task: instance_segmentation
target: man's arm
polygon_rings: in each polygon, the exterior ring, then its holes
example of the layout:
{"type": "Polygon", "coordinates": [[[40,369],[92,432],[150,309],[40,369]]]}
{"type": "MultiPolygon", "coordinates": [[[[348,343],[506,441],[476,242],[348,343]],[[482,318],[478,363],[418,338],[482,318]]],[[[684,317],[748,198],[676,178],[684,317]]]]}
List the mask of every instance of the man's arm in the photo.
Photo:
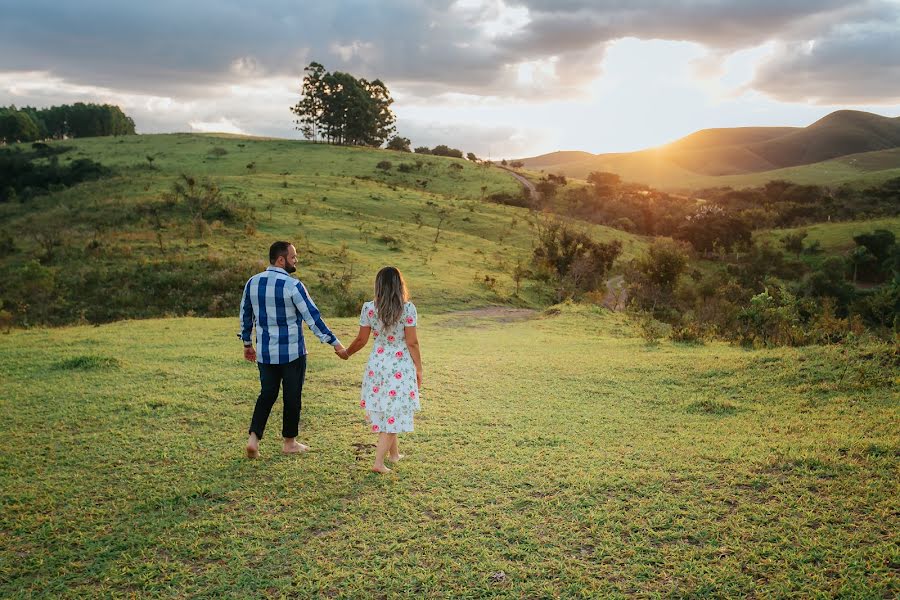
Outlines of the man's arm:
{"type": "Polygon", "coordinates": [[[240,326],[240,331],[237,336],[242,340],[244,348],[244,358],[249,361],[256,361],[256,352],[252,345],[253,312],[252,303],[249,296],[251,279],[245,285],[242,297],[239,314],[240,326]]]}
{"type": "Polygon", "coordinates": [[[344,349],[342,345],[338,339],[327,326],[322,319],[319,311],[302,282],[298,281],[292,294],[292,299],[303,320],[305,321],[314,335],[319,338],[321,342],[329,344],[333,346],[339,351],[344,349]]]}

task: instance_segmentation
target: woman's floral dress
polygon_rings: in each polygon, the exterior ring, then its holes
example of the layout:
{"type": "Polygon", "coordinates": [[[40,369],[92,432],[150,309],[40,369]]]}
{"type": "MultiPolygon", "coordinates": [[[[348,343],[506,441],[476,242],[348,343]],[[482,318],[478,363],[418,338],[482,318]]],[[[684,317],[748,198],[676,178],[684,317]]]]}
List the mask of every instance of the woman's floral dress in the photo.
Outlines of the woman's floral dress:
{"type": "Polygon", "coordinates": [[[360,325],[371,327],[374,344],[363,375],[360,405],[365,411],[373,432],[399,433],[413,431],[413,414],[420,409],[419,395],[415,367],[405,339],[405,327],[417,326],[417,309],[412,302],[405,303],[400,321],[390,327],[385,327],[378,317],[374,301],[364,303],[360,317],[360,325]]]}

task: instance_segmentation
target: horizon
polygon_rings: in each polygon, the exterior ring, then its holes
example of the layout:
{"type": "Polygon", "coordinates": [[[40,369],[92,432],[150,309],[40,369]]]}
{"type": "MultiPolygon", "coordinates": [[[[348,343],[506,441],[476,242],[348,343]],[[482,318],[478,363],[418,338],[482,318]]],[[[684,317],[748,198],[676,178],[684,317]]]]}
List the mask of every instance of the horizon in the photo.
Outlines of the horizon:
{"type": "Polygon", "coordinates": [[[739,127],[805,127],[837,110],[857,110],[894,118],[900,114],[900,90],[889,83],[900,78],[900,4],[897,0],[803,3],[786,6],[776,3],[707,2],[702,6],[643,1],[626,9],[575,1],[562,6],[537,0],[463,0],[439,7],[413,1],[368,5],[306,3],[289,11],[278,5],[222,8],[218,3],[196,3],[179,13],[166,3],[148,7],[126,7],[101,1],[74,9],[44,0],[7,7],[0,38],[0,105],[43,106],[84,102],[118,104],[135,122],[138,133],[217,132],[300,140],[288,108],[297,102],[303,67],[312,60],[359,77],[383,79],[393,96],[398,135],[409,138],[413,146],[446,144],[491,160],[537,156],[554,152],[625,153],[662,146],[699,130],[739,127]]]}

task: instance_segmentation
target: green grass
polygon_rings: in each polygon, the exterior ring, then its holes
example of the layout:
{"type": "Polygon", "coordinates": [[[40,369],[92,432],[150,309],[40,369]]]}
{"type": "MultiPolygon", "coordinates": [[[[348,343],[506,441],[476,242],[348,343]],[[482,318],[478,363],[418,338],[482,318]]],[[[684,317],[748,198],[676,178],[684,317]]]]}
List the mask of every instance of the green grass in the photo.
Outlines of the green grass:
{"type": "MultiPolygon", "coordinates": [[[[40,252],[29,232],[44,229],[64,232],[57,258],[50,265],[63,271],[168,268],[174,258],[203,267],[214,261],[241,270],[239,280],[262,268],[269,245],[276,239],[294,240],[300,254],[300,276],[316,293],[321,276],[353,268],[355,292],[370,293],[373,273],[386,264],[393,264],[417,282],[414,292],[423,309],[440,310],[500,304],[540,306],[547,302],[547,291],[529,282],[517,298],[512,273],[517,260],[529,263],[534,235],[528,210],[481,201],[494,192],[518,193],[519,185],[506,171],[462,160],[354,147],[339,147],[298,141],[185,134],[167,134],[69,140],[60,143],[75,148],[59,158],[63,161],[86,157],[117,169],[118,176],[39,197],[27,203],[0,205],[1,228],[16,239],[16,251],[0,258],[0,267],[14,268],[40,252]],[[256,211],[257,231],[250,235],[241,227],[214,222],[206,236],[196,235],[187,215],[164,222],[162,252],[147,208],[159,205],[181,173],[215,179],[228,196],[237,197],[256,211]],[[418,159],[422,165],[408,174],[397,171],[401,163],[413,165],[418,159]],[[394,164],[388,173],[375,167],[384,159],[394,164]],[[437,234],[441,210],[451,211],[437,234]],[[487,275],[498,282],[490,289],[482,283],[487,275]],[[216,159],[209,152],[220,147],[227,153],[216,159]],[[246,260],[259,262],[248,269],[246,260]],[[152,169],[146,157],[153,157],[152,169]]],[[[602,226],[584,225],[598,240],[623,239],[625,259],[638,255],[646,246],[645,239],[602,226]]],[[[154,308],[140,316],[164,316],[169,312],[154,308]]]]}
{"type": "Polygon", "coordinates": [[[865,233],[869,233],[879,229],[891,231],[900,238],[900,218],[884,218],[855,221],[824,223],[820,223],[794,228],[777,229],[758,231],[754,237],[758,241],[770,241],[774,246],[781,247],[780,240],[786,235],[803,230],[808,234],[803,243],[805,248],[814,242],[818,242],[824,254],[844,254],[856,246],[853,237],[865,233]]]}
{"type": "MultiPolygon", "coordinates": [[[[171,319],[13,332],[0,340],[0,416],[5,426],[0,442],[0,597],[49,597],[447,597],[897,597],[899,412],[897,351],[876,343],[862,348],[816,347],[751,351],[720,344],[646,346],[625,318],[593,309],[564,307],[557,315],[506,322],[422,313],[419,329],[427,374],[415,433],[400,438],[407,459],[387,478],[368,473],[374,439],[363,427],[357,388],[364,355],[342,363],[324,345],[312,344],[300,437],[315,449],[301,458],[278,455],[279,403],[256,463],[240,457],[258,386],[256,369],[241,360],[233,319],[171,319]]],[[[355,330],[355,319],[327,320],[346,342],[355,330]]]]}

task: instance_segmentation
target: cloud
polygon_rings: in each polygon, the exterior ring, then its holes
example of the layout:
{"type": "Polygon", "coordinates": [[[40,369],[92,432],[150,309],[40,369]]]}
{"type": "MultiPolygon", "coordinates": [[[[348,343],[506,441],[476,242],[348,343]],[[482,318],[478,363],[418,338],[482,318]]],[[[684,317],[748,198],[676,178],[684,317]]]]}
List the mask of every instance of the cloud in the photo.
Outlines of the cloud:
{"type": "Polygon", "coordinates": [[[837,103],[863,103],[888,104],[900,102],[900,21],[892,24],[875,23],[860,27],[839,27],[827,36],[810,41],[779,44],[772,57],[762,64],[750,86],[782,101],[826,104],[837,103]]]}
{"type": "MultiPolygon", "coordinates": [[[[227,123],[242,130],[267,135],[294,135],[287,107],[296,102],[304,66],[315,59],[331,69],[384,80],[397,98],[395,106],[437,100],[451,94],[537,104],[589,95],[604,72],[608,53],[618,39],[689,41],[706,48],[708,55],[693,62],[695,79],[711,79],[723,74],[723,65],[747,48],[775,48],[753,76],[740,83],[785,101],[840,102],[887,102],[897,97],[890,84],[898,80],[899,3],[886,0],[692,0],[674,1],[652,0],[397,0],[380,2],[260,0],[251,4],[207,0],[130,3],[108,0],[4,2],[0,24],[0,103],[47,105],[81,100],[114,102],[123,106],[142,131],[185,130],[193,123],[227,123]]],[[[514,134],[505,131],[491,133],[492,139],[514,134]]]]}
{"type": "Polygon", "coordinates": [[[794,40],[802,33],[808,39],[837,22],[879,18],[898,7],[884,1],[802,0],[759,0],[755,2],[703,0],[672,2],[643,0],[595,2],[581,0],[468,0],[451,3],[431,1],[356,2],[348,0],[328,2],[272,0],[243,5],[202,0],[185,3],[166,0],[150,3],[123,3],[112,0],[86,0],[76,3],[34,0],[6,3],[0,27],[0,71],[47,71],[65,80],[131,92],[205,98],[209,86],[247,81],[261,76],[302,77],[302,68],[311,60],[320,60],[330,69],[348,70],[370,78],[379,77],[395,86],[410,86],[436,94],[449,91],[518,97],[532,92],[517,79],[516,64],[551,60],[555,66],[547,93],[568,92],[598,76],[606,43],[623,37],[694,41],[723,51],[760,44],[769,39],[794,40]]]}

